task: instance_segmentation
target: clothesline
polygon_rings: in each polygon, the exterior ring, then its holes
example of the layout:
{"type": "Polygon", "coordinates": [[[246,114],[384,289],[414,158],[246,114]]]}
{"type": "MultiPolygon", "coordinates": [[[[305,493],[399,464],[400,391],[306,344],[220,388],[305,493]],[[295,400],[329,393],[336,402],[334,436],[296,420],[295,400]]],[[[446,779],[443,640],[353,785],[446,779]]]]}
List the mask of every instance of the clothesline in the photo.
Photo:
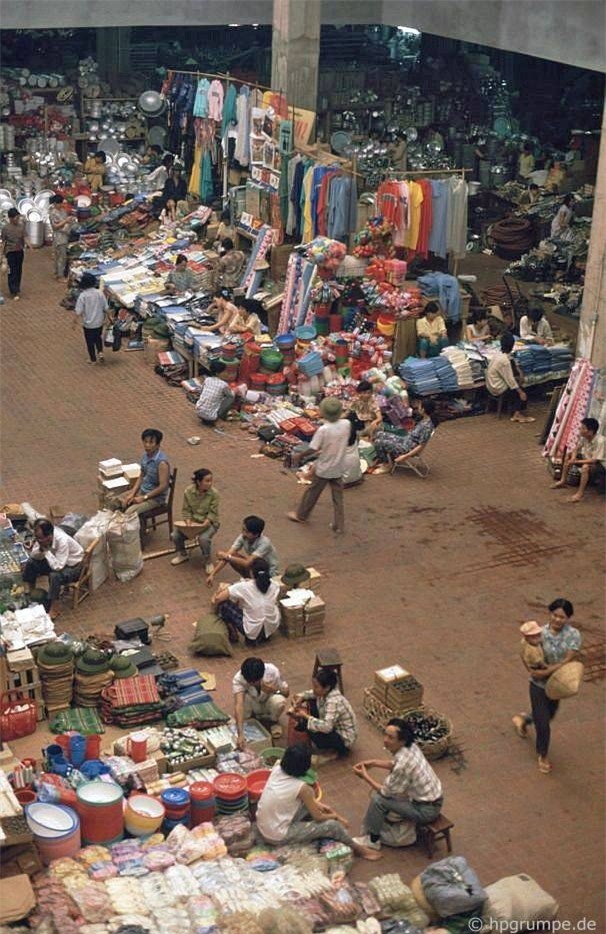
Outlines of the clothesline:
{"type": "Polygon", "coordinates": [[[233,84],[239,83],[248,87],[260,90],[269,91],[276,94],[282,95],[282,91],[277,91],[270,87],[247,81],[229,74],[213,73],[208,73],[201,71],[191,71],[180,69],[170,68],[166,71],[171,74],[190,75],[200,78],[202,77],[220,80],[225,80],[233,84]]]}
{"type": "Polygon", "coordinates": [[[405,181],[412,176],[420,176],[424,177],[430,175],[460,174],[464,178],[466,173],[472,171],[471,169],[462,167],[460,168],[448,168],[432,170],[416,170],[407,172],[401,177],[395,177],[395,170],[391,169],[386,170],[386,175],[390,176],[389,180],[396,181],[405,181]]]}

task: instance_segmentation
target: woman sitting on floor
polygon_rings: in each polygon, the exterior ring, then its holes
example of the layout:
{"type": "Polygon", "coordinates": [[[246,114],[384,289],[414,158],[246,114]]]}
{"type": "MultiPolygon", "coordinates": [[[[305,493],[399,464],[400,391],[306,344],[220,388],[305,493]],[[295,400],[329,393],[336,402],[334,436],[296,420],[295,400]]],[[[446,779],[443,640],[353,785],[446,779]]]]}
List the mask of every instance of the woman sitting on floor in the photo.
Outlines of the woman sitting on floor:
{"type": "Polygon", "coordinates": [[[280,586],[271,580],[269,565],[264,558],[254,558],[251,567],[252,579],[242,580],[232,585],[221,584],[212,599],[212,605],[217,608],[217,612],[227,625],[231,641],[237,641],[237,633],[242,633],[248,646],[267,641],[278,628],[280,620],[278,605],[280,586]]]}
{"type": "Polygon", "coordinates": [[[347,831],[348,822],[327,804],[316,801],[314,789],[302,779],[311,766],[311,751],[301,743],[287,748],[280,762],[275,764],[259,801],[256,818],[257,829],[264,841],[276,845],[285,845],[293,843],[306,843],[325,838],[339,841],[352,848],[355,854],[369,860],[380,859],[380,853],[368,847],[355,843],[347,831]]]}
{"type": "Polygon", "coordinates": [[[432,417],[435,410],[435,404],[430,400],[420,400],[416,406],[421,418],[407,436],[401,437],[392,433],[381,431],[375,435],[374,444],[378,460],[385,466],[374,472],[387,472],[394,464],[402,464],[408,459],[418,455],[431,437],[436,427],[432,417]]]}
{"type": "Polygon", "coordinates": [[[358,731],[355,714],[350,703],[337,688],[338,677],[335,671],[322,668],[312,677],[312,690],[294,696],[294,706],[289,715],[297,719],[299,723],[296,728],[300,732],[306,732],[315,748],[326,754],[322,757],[322,762],[346,756],[356,740],[358,731]]]}

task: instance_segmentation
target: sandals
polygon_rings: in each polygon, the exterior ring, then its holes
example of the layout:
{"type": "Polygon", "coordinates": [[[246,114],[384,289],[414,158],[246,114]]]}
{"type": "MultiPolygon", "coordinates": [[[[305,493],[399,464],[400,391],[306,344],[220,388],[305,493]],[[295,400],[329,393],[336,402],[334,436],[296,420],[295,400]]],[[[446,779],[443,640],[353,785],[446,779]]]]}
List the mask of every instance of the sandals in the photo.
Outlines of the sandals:
{"type": "Polygon", "coordinates": [[[538,770],[543,774],[549,774],[552,770],[552,764],[546,759],[538,756],[538,770]]]}

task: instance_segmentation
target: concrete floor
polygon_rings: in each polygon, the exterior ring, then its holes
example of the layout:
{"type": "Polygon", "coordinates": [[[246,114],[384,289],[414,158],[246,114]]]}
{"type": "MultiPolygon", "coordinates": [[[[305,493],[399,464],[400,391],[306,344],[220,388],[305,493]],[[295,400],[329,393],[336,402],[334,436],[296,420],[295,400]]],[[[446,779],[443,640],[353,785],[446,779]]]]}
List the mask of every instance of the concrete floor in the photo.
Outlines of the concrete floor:
{"type": "MultiPolygon", "coordinates": [[[[329,531],[329,502],[323,497],[307,527],[293,526],[284,516],[300,494],[293,475],[273,460],[252,458],[259,444],[232,424],[220,435],[201,427],[180,389],[168,387],[138,353],[110,354],[104,368],[87,366],[82,334],[71,329],[71,315],[58,305],[63,290],[52,281],[49,250],[26,256],[23,300],[2,306],[2,501],[30,501],[42,512],[53,502],[90,515],[96,510],[96,461],[115,455],[127,463],[140,457],[140,430],[155,425],[165,432],[164,448],[179,471],[177,502],[193,468],[211,466],[221,498],[222,528],[215,540],[219,547],[232,543],[242,517],[254,511],[264,517],[283,566],[296,560],[320,569],[327,616],[325,636],[290,642],[278,634],[262,655],[279,666],[295,691],[307,687],[317,647],[334,644],[343,655],[345,691],[359,713],[360,733],[354,759],[380,755],[381,737],[361,711],[363,689],[372,683],[374,669],[400,662],[413,672],[425,687],[425,702],[453,719],[459,754],[435,764],[445,790],[445,812],[454,822],[454,852],[465,855],[485,884],[514,873],[528,872],[561,902],[561,917],[575,924],[581,916],[597,921],[594,930],[604,931],[604,682],[584,684],[578,698],[563,703],[553,728],[553,774],[539,775],[531,741],[520,741],[511,728],[510,715],[527,707],[527,680],[518,657],[518,624],[527,618],[547,619],[546,606],[556,595],[572,599],[586,643],[603,640],[603,500],[591,491],[579,506],[566,503],[567,492],[552,492],[537,440],[546,406],[534,405],[535,424],[521,425],[485,416],[441,424],[427,453],[432,475],[426,482],[406,474],[372,477],[346,494],[347,534],[336,541],[329,531]],[[185,441],[191,434],[202,434],[202,445],[192,448],[185,441]]],[[[142,574],[128,585],[109,581],[74,613],[66,604],[57,628],[76,634],[110,633],[117,621],[137,615],[168,614],[171,641],[160,645],[178,654],[184,665],[195,664],[218,675],[217,702],[230,709],[230,678],[247,653],[242,648],[233,659],[193,659],[186,651],[193,621],[207,611],[209,598],[199,558],[175,569],[163,558],[147,562],[142,574]]],[[[355,832],[365,809],[366,793],[346,762],[322,768],[325,798],[350,817],[355,832]]],[[[407,882],[428,863],[421,850],[387,851],[380,865],[356,863],[354,879],[396,870],[407,882]]],[[[38,751],[50,736],[42,727],[33,738],[13,744],[20,755],[38,751]]],[[[167,545],[165,528],[157,531],[150,549],[167,545]]]]}

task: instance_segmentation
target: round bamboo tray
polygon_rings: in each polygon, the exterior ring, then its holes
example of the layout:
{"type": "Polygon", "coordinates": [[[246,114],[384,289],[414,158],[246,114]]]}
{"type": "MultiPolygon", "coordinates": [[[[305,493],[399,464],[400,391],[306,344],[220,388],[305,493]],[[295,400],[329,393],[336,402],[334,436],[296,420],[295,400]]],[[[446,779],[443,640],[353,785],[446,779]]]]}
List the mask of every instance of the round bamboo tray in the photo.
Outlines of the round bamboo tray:
{"type": "Polygon", "coordinates": [[[422,705],[417,708],[409,710],[403,715],[403,719],[411,723],[414,729],[415,714],[425,718],[432,717],[437,721],[436,728],[444,730],[444,734],[435,740],[426,741],[422,740],[416,740],[423,753],[427,759],[432,760],[438,759],[446,754],[450,746],[452,737],[452,723],[448,718],[434,709],[424,705],[422,705]]]}

